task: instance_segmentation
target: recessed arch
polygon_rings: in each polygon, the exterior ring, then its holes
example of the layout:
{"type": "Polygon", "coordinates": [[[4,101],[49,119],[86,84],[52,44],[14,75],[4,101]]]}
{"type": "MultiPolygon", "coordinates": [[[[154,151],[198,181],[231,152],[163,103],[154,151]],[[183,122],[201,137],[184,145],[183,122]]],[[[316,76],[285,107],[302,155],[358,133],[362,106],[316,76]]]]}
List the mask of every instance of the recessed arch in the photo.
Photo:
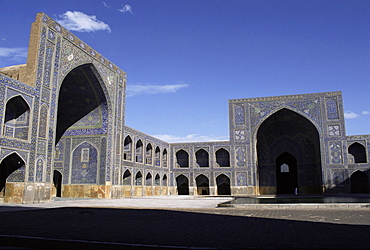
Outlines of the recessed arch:
{"type": "Polygon", "coordinates": [[[146,179],[146,186],[152,186],[152,176],[150,172],[148,174],[147,172],[146,179]]]}
{"type": "Polygon", "coordinates": [[[15,138],[17,139],[28,140],[29,135],[29,131],[30,117],[31,110],[28,104],[22,96],[18,95],[13,97],[8,100],[5,106],[5,115],[3,132],[4,136],[9,137],[15,138]]]}
{"type": "Polygon", "coordinates": [[[177,187],[178,195],[189,195],[189,181],[187,177],[182,174],[177,177],[176,178],[177,187]]]}
{"type": "Polygon", "coordinates": [[[182,149],[176,152],[176,158],[178,166],[182,168],[188,168],[189,166],[189,154],[184,150],[182,149]]]}
{"type": "Polygon", "coordinates": [[[231,195],[230,183],[230,179],[227,175],[223,174],[221,174],[216,177],[217,190],[217,194],[220,195],[231,195]]]}
{"type": "Polygon", "coordinates": [[[156,186],[160,186],[160,175],[158,173],[155,175],[154,184],[156,186]]]}
{"type": "Polygon", "coordinates": [[[142,163],[143,161],[143,144],[140,138],[136,143],[135,153],[136,155],[135,161],[139,163],[142,163]]]}
{"type": "Polygon", "coordinates": [[[351,193],[356,194],[363,194],[370,193],[369,186],[369,179],[365,172],[358,170],[352,174],[350,178],[351,184],[351,193]]]}
{"type": "Polygon", "coordinates": [[[142,185],[142,175],[140,171],[138,171],[135,177],[135,185],[140,186],[142,185]]]}
{"type": "Polygon", "coordinates": [[[126,160],[131,161],[132,159],[132,140],[130,136],[131,135],[127,135],[124,140],[124,148],[123,146],[124,153],[124,157],[123,155],[124,160],[126,160]]]}
{"type": "Polygon", "coordinates": [[[155,149],[155,166],[160,166],[161,164],[160,159],[161,153],[161,151],[158,145],[155,149]]]}
{"type": "Polygon", "coordinates": [[[125,185],[131,185],[131,175],[132,177],[130,170],[129,169],[125,170],[125,171],[123,175],[123,177],[122,184],[125,185]]]}
{"type": "Polygon", "coordinates": [[[200,150],[196,151],[195,155],[196,157],[196,161],[199,167],[209,167],[209,155],[207,151],[203,149],[198,149],[200,150]]]}
{"type": "Polygon", "coordinates": [[[209,179],[205,175],[201,174],[197,176],[195,180],[196,180],[197,190],[198,195],[208,195],[210,194],[209,189],[209,179]]]}
{"type": "Polygon", "coordinates": [[[366,150],[366,148],[361,144],[357,142],[353,142],[348,148],[348,153],[352,155],[354,159],[354,163],[367,163],[366,150]]]}
{"type": "MultiPolygon", "coordinates": [[[[319,133],[315,125],[309,120],[303,116],[289,109],[284,108],[270,115],[258,128],[256,142],[258,167],[257,171],[259,179],[259,190],[260,194],[274,194],[278,193],[278,188],[277,184],[281,174],[280,168],[284,161],[278,166],[276,166],[282,154],[286,153],[296,159],[296,164],[297,172],[293,182],[297,179],[296,187],[297,186],[300,194],[313,194],[322,193],[321,176],[321,162],[319,133]]],[[[279,192],[288,192],[279,190],[279,192]]]]}
{"type": "Polygon", "coordinates": [[[15,152],[10,154],[4,158],[3,159],[0,164],[0,192],[4,197],[6,194],[6,190],[5,190],[7,181],[8,182],[23,182],[24,180],[25,163],[23,159],[15,152]]]}
{"type": "Polygon", "coordinates": [[[152,158],[153,152],[153,148],[151,143],[148,143],[146,147],[146,164],[152,165],[152,158]]]}
{"type": "Polygon", "coordinates": [[[226,149],[222,148],[221,148],[217,150],[215,154],[216,154],[216,161],[219,167],[230,167],[230,154],[226,149]]]}
{"type": "Polygon", "coordinates": [[[168,156],[166,147],[163,151],[162,155],[162,159],[163,167],[167,167],[168,166],[167,163],[168,156]]]}

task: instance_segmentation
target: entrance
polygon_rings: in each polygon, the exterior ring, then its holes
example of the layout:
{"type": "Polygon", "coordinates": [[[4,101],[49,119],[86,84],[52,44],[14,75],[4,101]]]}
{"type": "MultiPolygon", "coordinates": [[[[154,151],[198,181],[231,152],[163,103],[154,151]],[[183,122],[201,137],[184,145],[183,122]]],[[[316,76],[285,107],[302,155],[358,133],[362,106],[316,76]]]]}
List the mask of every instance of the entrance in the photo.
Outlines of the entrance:
{"type": "Polygon", "coordinates": [[[197,190],[197,194],[200,195],[209,195],[209,179],[204,175],[202,174],[197,177],[196,178],[197,190]]]}
{"type": "Polygon", "coordinates": [[[368,193],[369,191],[368,179],[367,175],[363,172],[358,170],[352,174],[350,178],[351,182],[351,193],[359,193],[357,194],[364,193],[368,193]]]}
{"type": "Polygon", "coordinates": [[[277,190],[277,194],[293,194],[298,193],[298,188],[297,165],[297,161],[295,157],[290,154],[286,152],[285,152],[276,158],[276,170],[277,190]]]}
{"type": "Polygon", "coordinates": [[[188,178],[183,175],[181,175],[176,178],[178,193],[178,195],[189,195],[189,185],[188,178]]]}
{"type": "Polygon", "coordinates": [[[61,197],[62,185],[62,175],[59,171],[55,170],[54,171],[53,182],[54,186],[56,189],[56,197],[61,197]]]}
{"type": "MultiPolygon", "coordinates": [[[[24,166],[25,164],[21,157],[17,154],[16,153],[12,153],[12,154],[6,157],[0,164],[0,196],[4,196],[5,197],[6,192],[5,194],[6,183],[9,176],[17,170],[24,166]]],[[[24,173],[19,173],[18,176],[14,176],[15,179],[18,179],[18,181],[24,181],[24,173]]]]}

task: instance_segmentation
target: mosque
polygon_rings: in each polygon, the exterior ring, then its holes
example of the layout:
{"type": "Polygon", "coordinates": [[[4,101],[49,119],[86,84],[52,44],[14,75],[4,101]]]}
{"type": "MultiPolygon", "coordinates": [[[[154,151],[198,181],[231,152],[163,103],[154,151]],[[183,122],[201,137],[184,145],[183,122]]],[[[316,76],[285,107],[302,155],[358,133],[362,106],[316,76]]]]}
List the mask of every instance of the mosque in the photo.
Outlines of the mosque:
{"type": "Polygon", "coordinates": [[[370,135],[346,136],[342,97],[341,92],[331,92],[228,100],[230,141],[187,143],[168,143],[129,127],[125,126],[125,111],[126,73],[45,14],[38,13],[35,21],[32,25],[26,64],[0,68],[0,194],[6,203],[27,203],[48,202],[54,197],[115,198],[160,195],[273,195],[298,193],[303,195],[316,194],[335,194],[370,193],[369,183],[370,175],[370,135]]]}

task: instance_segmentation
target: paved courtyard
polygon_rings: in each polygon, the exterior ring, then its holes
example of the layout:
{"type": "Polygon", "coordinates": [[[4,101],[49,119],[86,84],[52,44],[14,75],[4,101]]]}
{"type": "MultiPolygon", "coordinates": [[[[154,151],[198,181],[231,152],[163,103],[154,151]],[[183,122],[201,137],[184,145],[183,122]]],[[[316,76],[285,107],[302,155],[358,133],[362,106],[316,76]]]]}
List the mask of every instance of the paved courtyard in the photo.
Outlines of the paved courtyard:
{"type": "Polygon", "coordinates": [[[191,196],[170,196],[168,197],[153,197],[131,198],[115,200],[68,200],[64,199],[48,203],[15,205],[5,204],[0,204],[0,245],[4,248],[11,246],[23,247],[30,249],[64,249],[68,248],[103,249],[170,249],[174,248],[185,249],[327,249],[370,249],[370,208],[306,208],[289,209],[273,208],[250,209],[246,207],[242,208],[216,208],[217,204],[229,200],[229,198],[202,198],[191,196]]]}

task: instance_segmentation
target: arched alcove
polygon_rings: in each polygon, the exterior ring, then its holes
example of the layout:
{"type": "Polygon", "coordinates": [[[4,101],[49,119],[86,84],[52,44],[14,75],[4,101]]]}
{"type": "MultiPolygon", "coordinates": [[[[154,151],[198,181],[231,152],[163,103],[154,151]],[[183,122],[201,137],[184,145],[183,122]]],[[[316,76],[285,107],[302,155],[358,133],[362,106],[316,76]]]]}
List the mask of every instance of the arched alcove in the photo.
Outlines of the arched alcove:
{"type": "Polygon", "coordinates": [[[12,153],[3,159],[0,164],[0,196],[5,196],[6,192],[5,187],[6,189],[6,183],[10,181],[11,182],[23,182],[24,180],[25,163],[21,157],[16,153],[12,153]]]}
{"type": "Polygon", "coordinates": [[[203,149],[198,150],[195,154],[196,156],[196,161],[200,168],[201,167],[209,167],[209,156],[208,152],[203,149]]]}
{"type": "Polygon", "coordinates": [[[361,144],[356,142],[352,144],[348,147],[348,153],[352,155],[354,158],[354,163],[367,163],[366,150],[364,146],[361,144]]]}
{"type": "Polygon", "coordinates": [[[178,150],[180,151],[176,152],[176,157],[177,163],[179,167],[185,168],[189,167],[189,154],[184,150],[178,150]]]}
{"type": "Polygon", "coordinates": [[[220,195],[231,195],[230,182],[230,178],[224,174],[220,174],[216,179],[217,189],[217,194],[220,195]]]}
{"type": "Polygon", "coordinates": [[[130,136],[129,135],[127,136],[126,137],[124,141],[124,148],[123,146],[124,152],[124,160],[132,161],[132,140],[130,136]]]}
{"type": "Polygon", "coordinates": [[[176,179],[178,195],[189,195],[189,181],[187,177],[183,175],[179,175],[176,179]]]}
{"type": "Polygon", "coordinates": [[[363,172],[359,170],[352,174],[350,178],[351,182],[351,193],[356,194],[365,194],[370,192],[369,187],[369,179],[367,175],[363,172]]]}
{"type": "Polygon", "coordinates": [[[131,185],[131,173],[128,169],[124,172],[123,177],[122,184],[125,185],[131,185]]]}
{"type": "Polygon", "coordinates": [[[216,161],[220,168],[221,167],[230,167],[230,154],[226,149],[222,148],[216,151],[216,161]]]}
{"type": "Polygon", "coordinates": [[[4,136],[9,137],[25,140],[28,140],[29,130],[30,108],[25,100],[20,96],[16,96],[7,101],[5,109],[4,129],[3,130],[4,136]]]}
{"type": "Polygon", "coordinates": [[[197,193],[199,195],[209,195],[209,179],[205,175],[201,174],[200,175],[196,177],[197,193]]]}
{"type": "Polygon", "coordinates": [[[300,194],[315,194],[322,193],[321,173],[322,169],[321,164],[320,145],[319,134],[313,123],[301,115],[293,111],[284,108],[269,116],[259,127],[257,133],[257,147],[259,190],[260,194],[295,193],[291,189],[290,185],[295,185],[298,189],[300,194]],[[285,162],[289,167],[289,173],[281,173],[281,167],[285,162]],[[289,187],[282,187],[284,177],[289,175],[289,187]],[[285,159],[287,162],[281,159],[285,159]]]}

